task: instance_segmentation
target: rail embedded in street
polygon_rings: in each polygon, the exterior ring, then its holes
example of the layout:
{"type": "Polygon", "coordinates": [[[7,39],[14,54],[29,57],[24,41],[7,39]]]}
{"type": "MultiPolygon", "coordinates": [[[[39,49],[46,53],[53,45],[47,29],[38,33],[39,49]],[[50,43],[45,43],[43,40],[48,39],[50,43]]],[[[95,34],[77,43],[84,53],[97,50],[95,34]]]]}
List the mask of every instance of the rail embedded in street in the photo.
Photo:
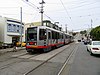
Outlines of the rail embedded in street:
{"type": "MultiPolygon", "coordinates": [[[[34,68],[22,75],[28,75],[29,74],[40,67],[45,64],[50,60],[57,56],[59,54],[66,50],[70,45],[68,46],[63,49],[59,51],[55,54],[46,60],[41,63],[41,64],[34,68]]],[[[73,51],[73,49],[72,52],[69,54],[68,59],[71,53],[72,55],[73,51]]],[[[66,58],[66,60],[67,60],[67,59],[66,58]]]]}

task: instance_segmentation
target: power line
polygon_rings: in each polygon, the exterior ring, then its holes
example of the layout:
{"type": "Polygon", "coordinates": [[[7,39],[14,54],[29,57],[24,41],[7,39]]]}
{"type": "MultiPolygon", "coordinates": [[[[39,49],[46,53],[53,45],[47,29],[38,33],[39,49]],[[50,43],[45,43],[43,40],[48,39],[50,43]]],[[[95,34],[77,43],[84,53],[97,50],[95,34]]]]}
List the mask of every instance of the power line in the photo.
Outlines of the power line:
{"type": "Polygon", "coordinates": [[[7,15],[19,15],[17,14],[12,14],[2,13],[0,14],[7,15]]]}
{"type": "Polygon", "coordinates": [[[93,3],[89,3],[87,4],[81,5],[71,8],[72,9],[80,8],[80,7],[92,5],[98,2],[91,2],[93,3]]]}
{"type": "Polygon", "coordinates": [[[55,22],[55,21],[45,14],[43,14],[51,20],[51,21],[55,22]]]}
{"type": "Polygon", "coordinates": [[[63,0],[60,0],[61,3],[67,14],[72,24],[74,25],[70,16],[65,6],[62,1],[63,0]]]}
{"type": "MultiPolygon", "coordinates": [[[[35,9],[35,10],[40,12],[40,8],[38,7],[34,4],[28,1],[29,2],[27,2],[23,0],[22,1],[24,2],[35,9]],[[30,3],[30,4],[29,5],[29,3],[30,3]]],[[[54,20],[49,17],[49,16],[45,14],[43,14],[51,20],[54,21],[54,20]]]]}
{"type": "Polygon", "coordinates": [[[35,8],[38,7],[33,4],[34,3],[26,2],[25,0],[21,0],[24,2],[28,5],[35,9],[37,12],[39,8],[35,8]],[[29,3],[30,3],[30,4],[29,5],[29,3]]]}
{"type": "MultiPolygon", "coordinates": [[[[75,4],[75,2],[78,2],[79,4],[82,3],[86,3],[86,1],[80,1],[82,2],[78,1],[74,1],[69,3],[70,4],[75,4]]],[[[46,3],[49,4],[62,4],[60,3],[46,3]]],[[[68,2],[64,2],[63,4],[68,4],[68,2]]]]}
{"type": "Polygon", "coordinates": [[[5,8],[5,9],[12,8],[10,9],[14,8],[18,8],[20,7],[0,7],[0,9],[4,9],[5,8]]]}
{"type": "MultiPolygon", "coordinates": [[[[87,3],[87,2],[88,1],[83,1],[85,2],[81,2],[76,5],[79,5],[70,9],[74,9],[79,8],[81,7],[94,4],[96,3],[98,2],[96,2],[87,3]],[[86,3],[88,4],[82,4],[85,3],[86,3]],[[81,4],[83,5],[80,5],[81,4]]],[[[62,4],[60,3],[46,3],[49,4],[62,4]]],[[[63,5],[66,4],[68,3],[63,3],[63,5]]],[[[59,9],[59,11],[60,11],[60,10],[59,9]]]]}

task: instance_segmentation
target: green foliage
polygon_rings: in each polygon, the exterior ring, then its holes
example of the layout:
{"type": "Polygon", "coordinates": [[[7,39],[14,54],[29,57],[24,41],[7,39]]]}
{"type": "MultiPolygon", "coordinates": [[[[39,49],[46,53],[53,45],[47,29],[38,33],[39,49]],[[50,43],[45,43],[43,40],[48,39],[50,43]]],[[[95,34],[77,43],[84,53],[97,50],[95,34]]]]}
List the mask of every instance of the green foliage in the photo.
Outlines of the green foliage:
{"type": "Polygon", "coordinates": [[[80,34],[86,34],[86,30],[82,31],[80,31],[80,34]]]}
{"type": "Polygon", "coordinates": [[[78,33],[72,33],[73,37],[74,36],[78,33]]]}
{"type": "Polygon", "coordinates": [[[0,44],[4,43],[0,41],[0,44]]]}
{"type": "Polygon", "coordinates": [[[91,37],[92,37],[92,39],[96,40],[100,40],[100,26],[96,26],[98,27],[92,29],[90,33],[91,37]]]}

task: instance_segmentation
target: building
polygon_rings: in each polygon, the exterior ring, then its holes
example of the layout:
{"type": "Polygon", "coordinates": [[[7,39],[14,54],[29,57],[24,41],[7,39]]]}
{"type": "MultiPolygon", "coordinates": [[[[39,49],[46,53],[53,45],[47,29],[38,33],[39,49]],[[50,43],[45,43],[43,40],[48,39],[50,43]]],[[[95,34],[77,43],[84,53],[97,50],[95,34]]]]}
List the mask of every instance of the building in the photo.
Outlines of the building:
{"type": "Polygon", "coordinates": [[[4,17],[0,17],[0,41],[7,44],[7,45],[11,45],[13,42],[14,41],[20,41],[21,35],[21,28],[22,26],[22,36],[24,36],[24,24],[23,22],[21,26],[21,24],[22,23],[18,20],[10,18],[4,17]]]}

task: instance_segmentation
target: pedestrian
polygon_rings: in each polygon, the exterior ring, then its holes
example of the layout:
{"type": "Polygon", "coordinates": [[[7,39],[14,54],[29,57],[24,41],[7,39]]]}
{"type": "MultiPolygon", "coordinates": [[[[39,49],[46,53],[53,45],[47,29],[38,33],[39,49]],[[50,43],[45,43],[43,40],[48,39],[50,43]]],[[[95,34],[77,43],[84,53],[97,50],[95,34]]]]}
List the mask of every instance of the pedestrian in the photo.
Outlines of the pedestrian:
{"type": "Polygon", "coordinates": [[[16,41],[14,41],[13,44],[13,52],[14,52],[18,51],[16,49],[16,41]]]}

